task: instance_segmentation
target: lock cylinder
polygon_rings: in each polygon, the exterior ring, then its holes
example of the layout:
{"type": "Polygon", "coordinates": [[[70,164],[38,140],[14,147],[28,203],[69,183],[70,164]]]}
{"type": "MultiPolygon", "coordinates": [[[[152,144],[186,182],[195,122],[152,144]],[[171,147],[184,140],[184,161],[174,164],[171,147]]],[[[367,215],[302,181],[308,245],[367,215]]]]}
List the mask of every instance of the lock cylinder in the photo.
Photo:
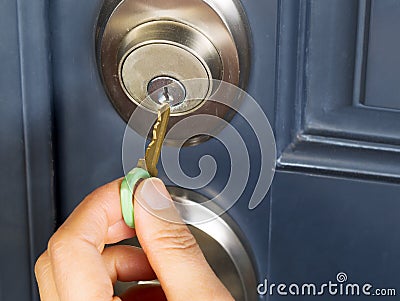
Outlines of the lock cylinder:
{"type": "MultiPolygon", "coordinates": [[[[171,115],[175,116],[188,113],[196,110],[203,104],[212,91],[212,79],[222,80],[223,76],[222,62],[217,50],[207,37],[195,29],[182,23],[171,21],[151,21],[136,27],[127,34],[122,43],[119,53],[119,75],[120,83],[126,95],[137,105],[157,88],[162,90],[163,85],[155,85],[154,83],[163,83],[168,89],[176,90],[180,87],[183,99],[171,105],[171,115]],[[185,87],[180,83],[190,79],[205,79],[194,85],[190,85],[187,81],[185,87]]],[[[156,111],[160,102],[150,103],[146,101],[145,105],[152,111],[156,111]]]]}

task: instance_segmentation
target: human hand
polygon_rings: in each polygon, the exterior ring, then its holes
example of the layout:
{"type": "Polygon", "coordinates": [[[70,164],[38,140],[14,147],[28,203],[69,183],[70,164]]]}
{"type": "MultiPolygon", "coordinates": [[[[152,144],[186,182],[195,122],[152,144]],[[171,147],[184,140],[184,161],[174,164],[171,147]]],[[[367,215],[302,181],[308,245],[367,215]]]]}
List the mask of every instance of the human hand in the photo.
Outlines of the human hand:
{"type": "Polygon", "coordinates": [[[81,301],[94,300],[98,301],[163,300],[233,300],[231,295],[216,276],[206,261],[197,243],[186,225],[165,221],[150,214],[148,209],[155,212],[159,211],[172,216],[178,216],[170,196],[161,180],[153,178],[142,181],[135,193],[135,218],[136,232],[124,223],[121,213],[119,195],[120,179],[98,189],[85,198],[53,236],[49,241],[48,248],[39,258],[34,268],[42,301],[81,301]],[[126,281],[152,280],[157,278],[162,286],[152,285],[135,286],[120,296],[114,296],[113,284],[117,280],[126,281]],[[143,249],[120,245],[104,247],[108,244],[112,244],[135,236],[137,235],[143,249]]]}

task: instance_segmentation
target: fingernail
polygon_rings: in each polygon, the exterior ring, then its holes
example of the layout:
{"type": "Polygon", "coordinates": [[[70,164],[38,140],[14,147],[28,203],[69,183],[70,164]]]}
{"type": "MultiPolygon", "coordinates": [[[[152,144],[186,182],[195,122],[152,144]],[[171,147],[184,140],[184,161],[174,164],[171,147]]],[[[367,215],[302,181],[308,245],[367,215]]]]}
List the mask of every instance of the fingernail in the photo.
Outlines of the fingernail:
{"type": "Polygon", "coordinates": [[[164,210],[170,208],[172,205],[172,201],[168,192],[165,186],[161,180],[157,178],[152,178],[144,180],[141,188],[139,192],[139,196],[142,202],[146,203],[150,209],[155,210],[164,210]]]}

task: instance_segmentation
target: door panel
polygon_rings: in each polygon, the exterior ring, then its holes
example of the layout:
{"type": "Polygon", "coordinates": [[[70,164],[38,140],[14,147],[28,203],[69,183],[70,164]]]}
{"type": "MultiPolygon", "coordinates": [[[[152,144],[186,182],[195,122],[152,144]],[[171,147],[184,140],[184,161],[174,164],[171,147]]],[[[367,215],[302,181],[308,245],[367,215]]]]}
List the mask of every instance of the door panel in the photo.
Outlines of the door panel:
{"type": "MultiPolygon", "coordinates": [[[[289,97],[278,97],[278,104],[282,109],[278,109],[277,136],[282,155],[279,159],[279,164],[282,168],[299,169],[310,169],[315,171],[353,174],[363,177],[398,179],[400,171],[398,156],[400,141],[400,111],[390,111],[372,107],[364,105],[366,87],[375,87],[383,82],[367,82],[364,74],[370,63],[364,59],[368,50],[365,46],[365,25],[367,12],[369,8],[366,1],[305,1],[299,6],[283,1],[281,10],[293,10],[298,13],[289,17],[296,18],[301,27],[299,32],[294,21],[281,18],[280,49],[297,49],[289,53],[285,50],[278,63],[285,72],[283,77],[278,77],[278,89],[293,89],[289,97]],[[290,72],[298,75],[287,86],[286,75],[290,72]],[[296,35],[297,39],[287,39],[289,34],[296,35]]],[[[386,44],[379,56],[389,56],[396,61],[391,45],[386,44]]],[[[376,103],[384,99],[384,94],[376,98],[376,103]]],[[[387,70],[394,80],[397,74],[387,70]]],[[[398,43],[394,38],[393,43],[398,43]]]]}
{"type": "Polygon", "coordinates": [[[399,99],[400,91],[399,81],[400,73],[400,59],[399,55],[400,51],[400,38],[397,30],[399,27],[400,3],[395,0],[389,1],[365,1],[366,5],[365,19],[366,23],[364,44],[367,49],[363,49],[366,58],[365,67],[365,94],[363,104],[379,108],[400,109],[400,103],[399,99]]]}
{"type": "MultiPolygon", "coordinates": [[[[396,30],[400,19],[399,1],[393,0],[299,0],[242,0],[252,31],[252,67],[248,91],[258,102],[274,126],[278,149],[277,172],[270,192],[260,206],[251,211],[246,208],[257,179],[258,167],[252,169],[248,186],[240,200],[229,212],[247,238],[258,272],[259,281],[290,283],[333,281],[339,272],[344,272],[352,282],[370,282],[376,287],[397,288],[400,277],[396,255],[400,250],[400,221],[397,217],[400,176],[400,146],[399,55],[399,38],[396,30]]],[[[4,244],[2,266],[14,272],[15,277],[1,278],[0,299],[39,300],[32,271],[35,259],[46,247],[47,238],[53,233],[55,220],[59,225],[84,197],[96,187],[123,175],[121,155],[122,140],[126,125],[108,100],[97,69],[95,53],[96,22],[103,0],[76,1],[17,1],[1,2],[0,35],[0,54],[4,60],[0,86],[2,144],[0,149],[3,209],[1,235],[4,244]]],[[[200,192],[209,198],[223,185],[229,172],[225,151],[214,139],[196,148],[187,148],[181,153],[182,168],[190,175],[198,172],[198,159],[203,153],[212,152],[220,167],[214,181],[200,192]]],[[[253,132],[237,116],[231,121],[252,144],[256,139],[253,132]]],[[[258,147],[248,149],[255,167],[260,159],[258,147]]],[[[280,299],[280,295],[260,296],[262,300],[280,299]]],[[[294,296],[295,301],[316,298],[294,296]]],[[[161,169],[160,174],[171,185],[161,169]]],[[[361,298],[348,296],[353,301],[361,298]]]]}
{"type": "MultiPolygon", "coordinates": [[[[359,284],[370,283],[376,288],[398,288],[398,281],[400,264],[397,258],[400,247],[399,222],[398,214],[400,207],[398,200],[400,189],[399,185],[351,179],[286,172],[277,172],[272,192],[271,217],[271,228],[270,273],[268,279],[273,283],[299,284],[312,283],[319,287],[330,280],[337,284],[336,278],[338,273],[346,273],[348,279],[347,283],[355,283],[359,284]]],[[[341,300],[346,297],[352,300],[365,300],[366,296],[330,296],[326,291],[321,300],[341,300]]],[[[292,300],[313,300],[319,298],[314,296],[293,296],[292,300]]],[[[292,299],[288,296],[279,296],[276,292],[269,300],[279,300],[292,299]]]]}
{"type": "MultiPolygon", "coordinates": [[[[396,255],[400,249],[400,242],[397,234],[400,229],[400,222],[397,216],[398,204],[400,163],[399,159],[400,115],[396,108],[399,99],[396,90],[398,53],[394,50],[399,45],[397,35],[392,35],[387,22],[400,14],[397,1],[303,1],[295,4],[290,1],[281,1],[278,41],[278,56],[276,136],[279,150],[278,169],[272,189],[269,266],[269,280],[275,283],[313,283],[317,285],[331,281],[338,283],[336,277],[339,272],[347,273],[347,283],[371,283],[376,288],[398,288],[398,264],[396,255]]],[[[326,293],[323,300],[335,300],[345,298],[364,301],[365,296],[332,296],[326,293]]],[[[269,300],[289,298],[275,293],[269,300]]],[[[300,300],[312,300],[314,296],[302,296],[300,300]]],[[[301,297],[292,296],[296,301],[301,297]]]]}

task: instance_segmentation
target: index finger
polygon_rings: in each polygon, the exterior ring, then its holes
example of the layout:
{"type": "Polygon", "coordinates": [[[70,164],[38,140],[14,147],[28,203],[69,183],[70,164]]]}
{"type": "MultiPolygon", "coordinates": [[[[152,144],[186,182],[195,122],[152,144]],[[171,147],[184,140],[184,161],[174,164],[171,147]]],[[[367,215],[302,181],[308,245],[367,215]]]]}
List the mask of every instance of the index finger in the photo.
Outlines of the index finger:
{"type": "Polygon", "coordinates": [[[66,235],[71,236],[77,239],[82,239],[96,247],[101,252],[106,244],[115,243],[124,239],[130,238],[135,235],[135,231],[127,226],[123,220],[121,211],[119,189],[122,179],[118,179],[97,189],[87,196],[76,208],[73,212],[58,230],[66,235]]]}
{"type": "Polygon", "coordinates": [[[119,197],[119,187],[122,180],[117,180],[98,189],[86,197],[49,241],[48,250],[52,266],[55,284],[61,301],[78,300],[90,300],[109,301],[118,299],[113,297],[113,286],[108,271],[101,254],[106,243],[112,242],[131,237],[136,233],[125,224],[122,219],[119,197]]]}

